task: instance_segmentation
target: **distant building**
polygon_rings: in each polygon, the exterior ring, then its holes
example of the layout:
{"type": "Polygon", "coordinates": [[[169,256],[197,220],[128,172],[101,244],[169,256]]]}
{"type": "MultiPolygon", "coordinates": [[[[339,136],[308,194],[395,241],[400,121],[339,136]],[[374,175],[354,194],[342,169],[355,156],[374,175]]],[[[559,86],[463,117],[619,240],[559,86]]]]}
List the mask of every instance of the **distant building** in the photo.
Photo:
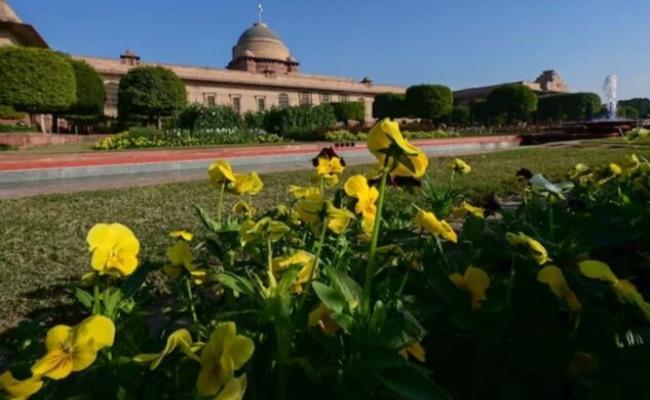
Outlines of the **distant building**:
{"type": "Polygon", "coordinates": [[[25,46],[34,47],[39,47],[48,48],[47,44],[37,31],[30,25],[23,23],[5,0],[0,0],[0,46],[5,45],[25,46]]]}
{"type": "Polygon", "coordinates": [[[522,85],[528,87],[540,96],[565,93],[569,93],[570,91],[568,86],[562,78],[553,70],[546,70],[539,75],[535,81],[519,81],[459,90],[454,92],[455,104],[468,104],[474,101],[484,100],[492,90],[503,85],[516,84],[522,85]]]}

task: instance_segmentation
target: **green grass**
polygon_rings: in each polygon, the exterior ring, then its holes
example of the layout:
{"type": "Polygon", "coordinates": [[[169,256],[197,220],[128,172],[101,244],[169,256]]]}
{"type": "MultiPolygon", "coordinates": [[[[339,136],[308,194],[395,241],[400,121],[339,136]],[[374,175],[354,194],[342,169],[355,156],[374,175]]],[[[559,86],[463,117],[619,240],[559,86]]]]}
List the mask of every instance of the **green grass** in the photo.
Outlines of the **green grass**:
{"type": "MultiPolygon", "coordinates": [[[[205,181],[118,190],[50,195],[24,199],[0,201],[0,244],[0,331],[15,324],[19,319],[29,315],[37,315],[57,306],[66,299],[65,287],[88,268],[89,259],[85,242],[85,234],[96,222],[120,222],[132,228],[142,243],[142,257],[160,259],[171,242],[167,235],[170,230],[179,228],[202,233],[202,228],[195,214],[194,204],[211,211],[215,210],[216,192],[205,181]]],[[[491,192],[504,196],[517,194],[521,187],[514,174],[522,166],[555,179],[562,177],[577,161],[593,165],[619,161],[632,150],[625,148],[596,145],[583,145],[578,147],[551,147],[515,150],[497,153],[464,157],[474,168],[470,175],[459,177],[458,182],[475,198],[491,192]]],[[[307,184],[309,174],[303,171],[277,173],[263,176],[266,188],[254,201],[255,207],[262,208],[288,200],[286,189],[289,184],[307,184]]],[[[447,159],[433,159],[429,170],[433,179],[441,181],[448,178],[447,159]]],[[[650,146],[639,146],[633,150],[639,155],[650,158],[650,146]]],[[[363,167],[349,168],[348,174],[363,171],[363,167]]],[[[234,198],[230,197],[226,206],[231,208],[234,198]]]]}

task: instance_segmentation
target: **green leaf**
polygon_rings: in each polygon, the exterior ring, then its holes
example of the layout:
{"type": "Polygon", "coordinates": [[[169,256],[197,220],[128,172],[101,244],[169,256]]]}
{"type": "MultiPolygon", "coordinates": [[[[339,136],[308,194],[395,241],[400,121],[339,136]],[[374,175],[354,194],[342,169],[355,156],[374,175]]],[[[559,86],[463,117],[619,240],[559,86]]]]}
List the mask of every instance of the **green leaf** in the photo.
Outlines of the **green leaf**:
{"type": "Polygon", "coordinates": [[[229,288],[235,292],[240,293],[244,293],[250,297],[254,296],[255,291],[253,283],[247,278],[228,272],[221,273],[215,274],[210,277],[210,280],[216,281],[229,288]]]}
{"type": "Polygon", "coordinates": [[[221,229],[221,225],[212,219],[207,212],[203,210],[200,206],[195,206],[195,207],[200,218],[205,227],[210,230],[214,232],[219,232],[221,229]]]}
{"type": "Polygon", "coordinates": [[[88,308],[92,308],[94,300],[94,299],[93,295],[86,291],[78,287],[75,290],[75,296],[78,301],[85,307],[88,308]]]}
{"type": "Polygon", "coordinates": [[[379,380],[389,389],[393,391],[400,399],[419,400],[446,400],[451,399],[451,396],[432,380],[426,376],[417,368],[405,365],[404,367],[396,367],[384,368],[377,372],[379,380]]]}
{"type": "Polygon", "coordinates": [[[342,294],[348,304],[349,308],[352,309],[356,308],[359,304],[362,293],[362,289],[354,279],[353,279],[343,271],[328,267],[326,268],[327,274],[336,290],[342,294]]]}
{"type": "Polygon", "coordinates": [[[130,297],[134,295],[137,290],[141,288],[145,281],[151,270],[156,268],[152,268],[152,264],[145,262],[137,268],[135,272],[126,279],[124,281],[120,286],[120,288],[124,295],[124,297],[130,297]]]}
{"type": "Polygon", "coordinates": [[[288,292],[291,286],[296,279],[298,275],[302,268],[302,265],[298,264],[294,264],[282,272],[282,277],[278,285],[278,290],[281,292],[288,292]]]}
{"type": "Polygon", "coordinates": [[[336,290],[323,284],[319,282],[313,282],[312,286],[317,295],[326,307],[334,313],[342,313],[347,303],[346,299],[336,290]]]}

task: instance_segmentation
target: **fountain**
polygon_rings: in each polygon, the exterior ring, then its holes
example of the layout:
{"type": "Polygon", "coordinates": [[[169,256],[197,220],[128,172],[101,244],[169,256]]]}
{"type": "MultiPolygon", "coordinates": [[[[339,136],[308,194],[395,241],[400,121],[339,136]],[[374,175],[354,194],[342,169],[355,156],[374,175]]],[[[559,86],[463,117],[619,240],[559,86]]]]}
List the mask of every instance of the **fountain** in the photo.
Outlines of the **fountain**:
{"type": "Polygon", "coordinates": [[[603,87],[604,99],[605,97],[608,117],[609,120],[616,120],[617,114],[617,95],[618,79],[617,75],[613,74],[606,77],[603,87]]]}

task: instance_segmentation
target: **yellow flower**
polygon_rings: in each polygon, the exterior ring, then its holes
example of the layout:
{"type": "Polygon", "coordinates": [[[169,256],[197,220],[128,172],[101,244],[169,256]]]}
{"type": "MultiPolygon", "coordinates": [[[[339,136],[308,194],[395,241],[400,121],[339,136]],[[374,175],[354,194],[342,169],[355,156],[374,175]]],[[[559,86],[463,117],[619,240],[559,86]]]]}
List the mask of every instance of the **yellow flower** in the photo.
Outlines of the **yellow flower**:
{"type": "Polygon", "coordinates": [[[226,383],[221,391],[215,398],[214,400],[243,400],[247,387],[247,378],[246,374],[242,374],[240,377],[232,378],[226,383]]]}
{"type": "Polygon", "coordinates": [[[449,276],[449,279],[459,288],[468,292],[471,298],[472,309],[476,310],[480,308],[483,301],[487,300],[486,291],[490,285],[490,279],[487,273],[482,269],[469,266],[465,271],[464,276],[459,273],[454,273],[449,276]]]}
{"type": "Polygon", "coordinates": [[[7,371],[0,375],[0,394],[7,394],[9,400],[26,400],[31,396],[37,393],[43,387],[43,382],[40,377],[34,376],[21,381],[14,378],[11,372],[7,371]]]}
{"type": "Polygon", "coordinates": [[[228,188],[240,195],[244,194],[255,195],[261,192],[264,186],[263,183],[257,173],[251,172],[247,174],[235,174],[235,179],[234,183],[229,184],[228,188]]]}
{"type": "Polygon", "coordinates": [[[254,344],[251,339],[242,335],[237,335],[235,322],[227,322],[217,326],[210,336],[209,340],[203,349],[201,355],[201,368],[197,380],[197,391],[200,396],[216,396],[219,392],[234,391],[234,398],[243,397],[246,386],[244,381],[237,384],[232,383],[235,371],[241,369],[251,357],[254,351],[254,344]]]}
{"type": "Polygon", "coordinates": [[[424,363],[426,360],[426,354],[425,350],[419,342],[414,342],[414,343],[406,347],[399,351],[399,354],[403,357],[407,359],[410,355],[420,362],[424,363]]]}
{"type": "Polygon", "coordinates": [[[153,370],[157,368],[166,356],[170,354],[178,347],[189,358],[200,362],[199,357],[194,354],[198,349],[200,347],[194,344],[190,332],[186,329],[179,329],[168,336],[165,348],[160,353],[140,354],[134,357],[134,361],[141,363],[150,363],[150,369],[153,370]]]}
{"type": "Polygon", "coordinates": [[[172,279],[178,279],[184,270],[189,274],[195,284],[199,285],[203,284],[206,276],[206,271],[196,268],[191,250],[189,246],[186,242],[177,242],[167,250],[167,256],[169,263],[163,267],[163,272],[172,279]]]}
{"type": "Polygon", "coordinates": [[[609,167],[609,172],[613,175],[617,176],[622,174],[622,169],[619,165],[614,163],[610,163],[608,169],[609,167]]]}
{"type": "Polygon", "coordinates": [[[361,175],[357,175],[348,179],[344,185],[344,189],[347,195],[358,200],[355,206],[355,212],[362,215],[366,219],[374,219],[376,215],[377,209],[375,204],[378,198],[379,194],[378,190],[374,186],[370,188],[366,177],[361,175]]]}
{"type": "Polygon", "coordinates": [[[294,197],[294,198],[298,200],[310,197],[316,195],[320,195],[320,189],[315,187],[304,187],[293,185],[289,186],[289,191],[294,197]]]}
{"type": "Polygon", "coordinates": [[[291,230],[287,225],[279,221],[276,221],[268,217],[265,217],[256,222],[249,220],[241,224],[240,229],[240,236],[245,243],[249,243],[259,239],[268,240],[275,242],[282,238],[282,237],[291,230]]]}
{"type": "Polygon", "coordinates": [[[111,320],[103,316],[91,316],[74,327],[63,325],[56,326],[48,331],[45,342],[47,353],[31,367],[34,376],[44,376],[57,380],[65,378],[73,372],[77,372],[86,369],[95,361],[98,351],[105,347],[109,347],[113,345],[115,334],[115,326],[111,320]]]}
{"type": "Polygon", "coordinates": [[[428,166],[428,159],[426,155],[422,150],[406,141],[400,131],[398,123],[388,119],[384,119],[376,124],[371,130],[368,135],[367,144],[369,150],[377,159],[381,165],[385,165],[386,157],[390,157],[389,161],[389,167],[392,167],[391,176],[398,176],[419,178],[424,175],[428,166]]]}
{"type": "Polygon", "coordinates": [[[572,311],[579,311],[581,308],[581,304],[574,292],[570,288],[561,269],[553,265],[547,265],[541,269],[537,276],[537,280],[540,282],[548,285],[555,296],[565,301],[572,311]]]}
{"type": "Polygon", "coordinates": [[[349,210],[337,208],[330,202],[324,200],[320,193],[318,195],[312,195],[300,201],[296,205],[295,210],[299,215],[301,220],[308,224],[313,225],[321,222],[327,217],[327,225],[329,229],[338,234],[342,233],[349,225],[354,218],[354,216],[349,210]]]}
{"type": "Polygon", "coordinates": [[[468,201],[463,201],[459,207],[454,208],[453,213],[454,217],[459,218],[463,218],[469,214],[470,214],[478,218],[484,218],[485,209],[480,207],[474,206],[467,202],[468,201]]]}
{"type": "Polygon", "coordinates": [[[292,285],[292,291],[298,294],[302,293],[304,284],[308,282],[314,268],[316,260],[315,256],[312,254],[302,250],[299,250],[288,256],[277,257],[273,259],[273,270],[276,275],[280,275],[285,270],[294,265],[298,265],[302,267],[292,285]]]}
{"type": "Polygon", "coordinates": [[[170,233],[170,237],[171,237],[175,239],[181,239],[188,242],[193,240],[193,234],[189,232],[182,230],[176,230],[171,232],[170,233]]]}
{"type": "Polygon", "coordinates": [[[415,220],[415,224],[418,229],[426,231],[433,235],[440,236],[449,241],[456,243],[458,239],[456,233],[451,226],[445,220],[440,220],[431,212],[427,212],[420,210],[417,214],[415,220]]]}
{"type": "Polygon", "coordinates": [[[574,166],[573,170],[570,175],[569,175],[571,179],[575,179],[584,175],[591,171],[590,170],[589,166],[583,163],[579,163],[574,166]]]}
{"type": "Polygon", "coordinates": [[[331,317],[331,313],[329,309],[321,302],[316,308],[309,313],[308,320],[308,326],[313,327],[318,326],[325,334],[332,335],[337,332],[340,328],[336,323],[331,317]]]}
{"type": "Polygon", "coordinates": [[[239,200],[233,207],[233,212],[237,214],[239,214],[248,218],[252,218],[256,215],[256,210],[252,205],[245,201],[241,200],[239,200]]]}
{"type": "Polygon", "coordinates": [[[338,175],[343,173],[345,169],[344,165],[342,165],[340,157],[335,157],[329,158],[322,156],[317,159],[316,173],[320,176],[338,175]]]}
{"type": "Polygon", "coordinates": [[[551,261],[548,255],[547,251],[542,244],[526,235],[520,232],[518,234],[514,234],[509,232],[506,235],[506,241],[513,246],[518,247],[522,247],[526,249],[530,252],[532,256],[539,265],[543,265],[551,261]]]}
{"type": "Polygon", "coordinates": [[[463,160],[459,158],[455,158],[450,164],[449,166],[454,172],[462,174],[466,174],[470,173],[472,169],[470,165],[468,164],[463,160]]]}
{"type": "Polygon", "coordinates": [[[375,220],[375,218],[362,218],[361,223],[361,239],[367,241],[371,239],[374,228],[375,220]]]}
{"type": "Polygon", "coordinates": [[[596,279],[608,282],[614,285],[618,285],[619,281],[615,274],[611,270],[609,266],[605,263],[600,261],[594,260],[585,260],[578,264],[580,270],[582,274],[591,279],[596,279]]]}
{"type": "Polygon", "coordinates": [[[234,183],[236,179],[230,164],[224,160],[221,160],[214,162],[209,166],[208,173],[211,182],[216,185],[219,186],[226,182],[226,183],[230,182],[234,183]]]}
{"type": "Polygon", "coordinates": [[[331,202],[327,202],[327,217],[328,227],[333,233],[340,234],[347,229],[350,223],[355,217],[349,210],[346,209],[336,208],[331,202]]]}
{"type": "Polygon", "coordinates": [[[137,256],[140,248],[140,243],[130,229],[123,225],[115,223],[113,224],[96,224],[89,232],[86,239],[92,254],[91,265],[100,275],[107,274],[118,276],[127,276],[132,274],[135,270],[138,264],[138,260],[137,256]]]}

